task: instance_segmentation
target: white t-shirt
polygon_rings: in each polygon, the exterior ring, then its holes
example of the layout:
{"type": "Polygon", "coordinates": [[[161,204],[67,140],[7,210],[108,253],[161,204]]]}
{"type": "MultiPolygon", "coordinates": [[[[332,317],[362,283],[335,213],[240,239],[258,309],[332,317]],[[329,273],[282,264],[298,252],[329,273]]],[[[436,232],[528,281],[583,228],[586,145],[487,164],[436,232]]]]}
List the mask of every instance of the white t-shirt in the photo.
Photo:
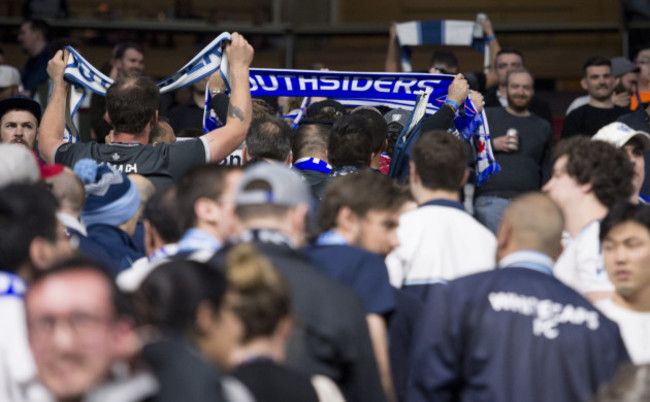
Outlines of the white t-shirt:
{"type": "Polygon", "coordinates": [[[637,312],[624,308],[617,304],[611,299],[606,299],[598,302],[594,305],[604,314],[609,318],[618,324],[623,339],[631,359],[633,363],[638,365],[650,363],[650,312],[637,312]]]}
{"type": "Polygon", "coordinates": [[[614,287],[610,281],[604,268],[599,239],[600,221],[593,221],[583,228],[579,234],[573,239],[566,240],[565,248],[554,266],[554,276],[561,281],[581,294],[598,291],[614,291],[614,287]]]}
{"type": "Polygon", "coordinates": [[[487,270],[494,269],[496,261],[496,239],[492,233],[465,211],[448,206],[426,205],[401,215],[397,232],[400,245],[387,256],[386,261],[391,284],[396,287],[411,285],[426,285],[449,280],[487,270]]]}

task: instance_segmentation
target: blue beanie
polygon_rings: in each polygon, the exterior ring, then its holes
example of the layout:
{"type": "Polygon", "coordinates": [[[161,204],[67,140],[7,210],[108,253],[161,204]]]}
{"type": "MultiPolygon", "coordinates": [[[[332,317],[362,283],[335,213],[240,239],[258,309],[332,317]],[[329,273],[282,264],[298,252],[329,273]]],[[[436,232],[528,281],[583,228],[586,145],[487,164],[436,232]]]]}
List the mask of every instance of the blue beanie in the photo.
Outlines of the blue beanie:
{"type": "Polygon", "coordinates": [[[126,175],[109,165],[105,164],[99,165],[93,159],[80,159],[74,166],[74,171],[83,183],[86,193],[86,201],[81,214],[82,221],[88,226],[100,223],[117,226],[127,221],[136,214],[140,203],[140,196],[132,181],[126,175]]]}

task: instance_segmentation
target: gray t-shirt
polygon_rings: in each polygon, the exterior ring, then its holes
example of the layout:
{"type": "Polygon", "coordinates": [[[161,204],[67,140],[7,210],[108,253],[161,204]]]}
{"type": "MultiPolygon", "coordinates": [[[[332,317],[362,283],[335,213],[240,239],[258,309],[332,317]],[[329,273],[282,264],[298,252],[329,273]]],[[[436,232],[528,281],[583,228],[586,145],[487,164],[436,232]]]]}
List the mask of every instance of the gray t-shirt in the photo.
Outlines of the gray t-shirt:
{"type": "Polygon", "coordinates": [[[202,138],[194,138],[188,140],[178,141],[172,144],[159,143],[155,146],[136,143],[124,143],[100,144],[95,142],[77,143],[70,143],[59,146],[54,155],[54,161],[72,168],[77,161],[84,158],[88,158],[113,165],[125,174],[137,173],[146,177],[152,182],[157,189],[167,187],[191,167],[198,164],[205,163],[210,159],[208,143],[202,138]]]}

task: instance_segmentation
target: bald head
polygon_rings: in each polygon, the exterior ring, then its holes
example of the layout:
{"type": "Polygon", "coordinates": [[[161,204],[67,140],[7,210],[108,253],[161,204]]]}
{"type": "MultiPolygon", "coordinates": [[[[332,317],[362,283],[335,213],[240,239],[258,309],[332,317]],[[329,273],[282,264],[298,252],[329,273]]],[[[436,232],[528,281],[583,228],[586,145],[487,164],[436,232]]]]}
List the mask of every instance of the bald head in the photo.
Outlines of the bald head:
{"type": "Polygon", "coordinates": [[[52,192],[59,202],[59,211],[64,212],[76,217],[79,217],[85,203],[86,196],[83,184],[77,175],[68,167],[64,167],[63,171],[57,175],[45,179],[45,182],[49,184],[52,192]]]}
{"type": "Polygon", "coordinates": [[[561,238],[564,225],[564,219],[560,209],[548,196],[541,193],[530,193],[516,198],[504,212],[498,235],[498,245],[497,256],[499,260],[513,252],[521,250],[530,250],[539,251],[555,259],[559,256],[561,249],[561,238]]]}

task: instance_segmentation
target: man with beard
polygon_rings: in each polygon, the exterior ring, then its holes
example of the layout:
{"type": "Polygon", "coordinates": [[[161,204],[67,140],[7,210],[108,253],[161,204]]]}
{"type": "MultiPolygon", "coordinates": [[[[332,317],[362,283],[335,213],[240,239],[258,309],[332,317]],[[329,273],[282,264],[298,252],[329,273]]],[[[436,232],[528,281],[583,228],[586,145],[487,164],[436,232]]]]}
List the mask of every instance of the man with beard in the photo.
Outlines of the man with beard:
{"type": "Polygon", "coordinates": [[[574,110],[566,116],[561,136],[563,139],[576,135],[583,135],[592,136],[602,127],[614,121],[629,110],[615,105],[612,97],[615,87],[615,79],[612,73],[612,64],[610,60],[601,56],[593,56],[586,61],[583,68],[583,77],[580,85],[589,93],[589,103],[574,110]]]}
{"type": "Polygon", "coordinates": [[[530,111],[531,100],[534,94],[534,83],[532,75],[526,70],[518,69],[510,72],[506,80],[506,94],[509,102],[506,107],[487,108],[486,113],[491,131],[492,143],[496,160],[503,169],[489,179],[484,185],[476,187],[475,210],[476,218],[495,234],[497,230],[502,213],[508,205],[511,198],[526,192],[540,190],[542,185],[550,176],[550,159],[553,143],[553,131],[548,122],[530,111]]]}
{"type": "Polygon", "coordinates": [[[19,95],[0,101],[0,142],[5,143],[16,143],[25,145],[29,150],[34,150],[41,116],[41,107],[37,102],[30,98],[19,95]]]}

